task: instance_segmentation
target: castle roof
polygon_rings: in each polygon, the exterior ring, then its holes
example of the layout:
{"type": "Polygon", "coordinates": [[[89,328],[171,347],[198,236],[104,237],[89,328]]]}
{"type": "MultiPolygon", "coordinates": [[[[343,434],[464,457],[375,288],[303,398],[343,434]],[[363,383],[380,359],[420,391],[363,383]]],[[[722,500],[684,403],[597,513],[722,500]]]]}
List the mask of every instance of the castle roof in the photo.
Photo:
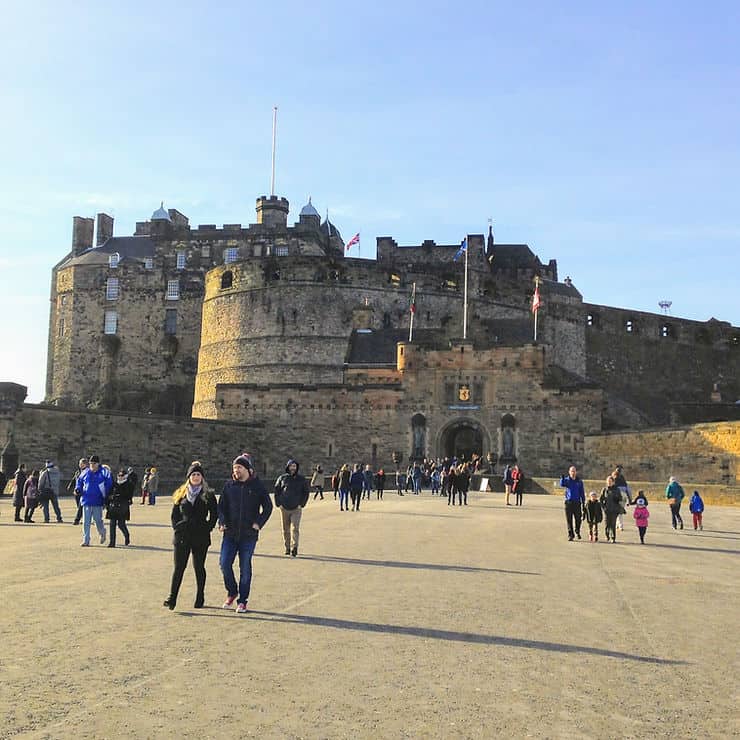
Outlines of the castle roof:
{"type": "Polygon", "coordinates": [[[304,206],[300,212],[300,216],[311,216],[320,218],[320,214],[318,212],[312,204],[310,195],[309,198],[308,203],[304,206]]]}
{"type": "Polygon", "coordinates": [[[155,245],[153,240],[144,236],[132,236],[128,237],[110,237],[100,246],[89,249],[78,256],[63,263],[62,267],[77,265],[99,265],[108,264],[110,254],[118,253],[122,262],[126,258],[142,260],[147,257],[155,257],[155,245]]]}
{"type": "Polygon", "coordinates": [[[327,218],[320,226],[320,229],[322,233],[330,238],[334,237],[338,239],[343,242],[341,235],[339,231],[327,218]]]}
{"type": "Polygon", "coordinates": [[[152,215],[151,220],[154,221],[159,220],[163,220],[171,222],[171,218],[168,212],[164,209],[162,201],[159,209],[155,210],[152,215]]]}

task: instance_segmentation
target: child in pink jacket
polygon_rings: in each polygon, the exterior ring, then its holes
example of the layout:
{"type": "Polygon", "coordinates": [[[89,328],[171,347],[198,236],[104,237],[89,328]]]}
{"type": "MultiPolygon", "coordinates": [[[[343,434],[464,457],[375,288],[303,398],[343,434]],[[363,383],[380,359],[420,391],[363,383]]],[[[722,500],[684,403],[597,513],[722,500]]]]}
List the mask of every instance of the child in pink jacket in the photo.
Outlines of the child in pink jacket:
{"type": "Polygon", "coordinates": [[[633,516],[639,532],[641,544],[644,544],[644,538],[648,525],[649,513],[646,500],[640,496],[635,502],[635,508],[633,514],[633,516]]]}

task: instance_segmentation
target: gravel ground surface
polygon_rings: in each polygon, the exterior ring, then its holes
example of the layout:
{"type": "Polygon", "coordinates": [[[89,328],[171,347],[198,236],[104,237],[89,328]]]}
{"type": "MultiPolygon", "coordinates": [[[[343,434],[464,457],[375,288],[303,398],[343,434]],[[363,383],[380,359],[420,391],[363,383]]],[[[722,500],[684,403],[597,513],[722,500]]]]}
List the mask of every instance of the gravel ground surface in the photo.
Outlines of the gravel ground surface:
{"type": "MultiPolygon", "coordinates": [[[[653,502],[646,545],[641,545],[631,517],[617,544],[567,541],[561,500],[551,496],[526,496],[523,508],[503,507],[501,494],[471,494],[468,507],[453,507],[428,494],[363,501],[361,512],[340,512],[334,499],[311,501],[304,512],[299,558],[284,557],[278,516],[274,515],[261,535],[254,560],[254,578],[247,616],[220,609],[224,591],[218,565],[218,533],[207,559],[206,609],[193,610],[194,576],[188,569],[176,611],[164,609],[172,563],[168,498],[161,496],[156,507],[133,505],[132,546],[99,547],[93,526],[92,547],[80,549],[81,528],[68,524],[14,524],[8,499],[0,503],[0,591],[4,605],[0,627],[0,737],[73,738],[250,737],[301,738],[531,737],[538,738],[719,738],[740,736],[738,676],[740,509],[714,507],[705,512],[704,531],[672,532],[667,506],[653,502]]],[[[62,501],[66,521],[73,519],[73,503],[62,501]]]]}

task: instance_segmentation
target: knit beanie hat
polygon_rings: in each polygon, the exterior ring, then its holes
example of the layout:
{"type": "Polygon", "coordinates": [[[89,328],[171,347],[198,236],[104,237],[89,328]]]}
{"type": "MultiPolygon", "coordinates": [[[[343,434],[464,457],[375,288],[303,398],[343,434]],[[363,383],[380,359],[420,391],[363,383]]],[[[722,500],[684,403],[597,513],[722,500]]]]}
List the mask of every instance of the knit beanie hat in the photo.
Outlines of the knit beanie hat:
{"type": "Polygon", "coordinates": [[[199,473],[204,476],[203,468],[201,462],[196,460],[191,463],[188,469],[187,474],[187,479],[194,473],[199,473]]]}
{"type": "Polygon", "coordinates": [[[98,455],[94,454],[90,456],[89,461],[91,463],[100,463],[100,459],[98,455]]]}
{"type": "Polygon", "coordinates": [[[646,502],[644,498],[638,498],[635,503],[639,506],[645,506],[646,504],[646,502]]]}
{"type": "Polygon", "coordinates": [[[240,465],[246,468],[246,469],[253,470],[253,465],[251,455],[248,453],[244,452],[237,456],[233,461],[232,465],[240,465]]]}

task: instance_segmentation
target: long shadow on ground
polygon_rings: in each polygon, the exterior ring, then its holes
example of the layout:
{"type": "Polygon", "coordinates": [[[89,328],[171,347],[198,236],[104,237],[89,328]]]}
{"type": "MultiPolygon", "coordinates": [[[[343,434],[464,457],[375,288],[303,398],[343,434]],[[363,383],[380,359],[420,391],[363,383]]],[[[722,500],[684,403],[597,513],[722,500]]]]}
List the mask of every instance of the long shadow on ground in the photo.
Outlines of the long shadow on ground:
{"type": "MultiPolygon", "coordinates": [[[[397,561],[373,560],[368,559],[312,555],[302,555],[299,560],[306,560],[322,562],[339,563],[368,566],[374,566],[407,569],[433,570],[463,572],[480,572],[501,573],[519,575],[539,576],[541,573],[522,571],[449,564],[420,563],[397,561]]],[[[254,558],[269,558],[285,560],[285,556],[261,553],[255,553],[254,558]]]]}
{"type": "MultiPolygon", "coordinates": [[[[247,616],[249,620],[307,625],[336,629],[398,635],[448,641],[518,648],[551,652],[592,655],[660,665],[687,665],[686,661],[659,658],[594,647],[475,633],[469,633],[420,627],[373,623],[322,617],[254,610],[250,610],[247,616]]],[[[179,612],[179,616],[194,617],[211,617],[242,618],[234,613],[179,612]]]]}

